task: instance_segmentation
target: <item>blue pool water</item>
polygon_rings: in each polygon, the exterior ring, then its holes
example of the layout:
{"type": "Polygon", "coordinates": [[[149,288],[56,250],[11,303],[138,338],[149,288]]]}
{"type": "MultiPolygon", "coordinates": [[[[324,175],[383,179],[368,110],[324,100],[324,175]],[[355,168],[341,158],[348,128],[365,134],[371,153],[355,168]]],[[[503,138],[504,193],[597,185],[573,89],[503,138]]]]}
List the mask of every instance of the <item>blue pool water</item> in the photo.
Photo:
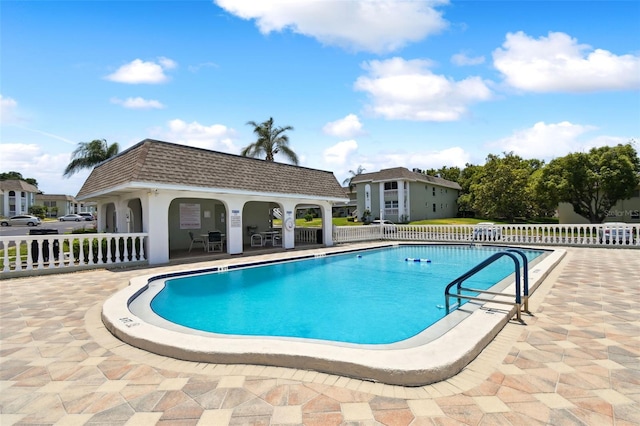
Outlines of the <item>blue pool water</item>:
{"type": "MultiPolygon", "coordinates": [[[[386,344],[401,341],[416,335],[444,317],[444,288],[453,280],[501,249],[488,247],[454,246],[404,246],[364,251],[234,270],[228,272],[204,274],[167,279],[164,287],[151,302],[153,312],[169,321],[194,329],[216,333],[238,335],[296,337],[364,344],[386,344]],[[410,259],[423,259],[419,263],[410,259]]],[[[465,282],[465,286],[481,289],[487,289],[514,272],[514,261],[506,256],[465,282]]],[[[543,251],[523,250],[530,262],[543,251]]]]}

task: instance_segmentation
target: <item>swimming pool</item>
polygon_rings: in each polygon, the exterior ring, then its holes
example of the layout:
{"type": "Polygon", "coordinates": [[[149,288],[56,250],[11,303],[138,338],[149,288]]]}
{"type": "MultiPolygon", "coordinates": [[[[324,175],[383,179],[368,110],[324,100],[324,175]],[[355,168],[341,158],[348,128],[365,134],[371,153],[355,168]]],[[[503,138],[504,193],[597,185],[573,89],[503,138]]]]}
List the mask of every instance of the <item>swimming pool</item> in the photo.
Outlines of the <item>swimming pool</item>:
{"type": "MultiPolygon", "coordinates": [[[[304,338],[360,344],[391,344],[413,337],[444,317],[444,288],[450,282],[501,249],[496,247],[412,245],[379,249],[238,269],[232,271],[198,274],[164,280],[163,287],[150,303],[153,312],[168,321],[193,329],[220,334],[304,338]]],[[[485,291],[514,272],[514,262],[508,258],[502,258],[470,279],[467,285],[485,291]]],[[[540,250],[525,250],[529,263],[544,252],[540,250]]]]}
{"type": "MultiPolygon", "coordinates": [[[[222,272],[249,266],[263,266],[274,262],[321,257],[324,262],[343,252],[354,261],[367,261],[364,251],[360,259],[352,247],[365,248],[391,247],[387,241],[325,248],[301,252],[285,252],[250,258],[235,258],[210,262],[204,268],[193,271],[180,271],[185,266],[175,266],[173,271],[137,277],[130,280],[130,285],[112,296],[103,304],[102,319],[106,328],[119,339],[141,349],[170,357],[198,362],[229,364],[255,364],[312,370],[392,384],[413,386],[431,383],[453,376],[473,360],[514,315],[516,309],[486,302],[482,307],[458,309],[412,337],[393,343],[361,344],[343,341],[331,342],[323,339],[294,336],[245,335],[213,333],[177,325],[155,314],[150,308],[152,299],[164,288],[164,280],[197,273],[222,272]]],[[[530,295],[566,254],[561,248],[548,251],[529,265],[530,295]]],[[[435,254],[430,264],[414,263],[403,267],[425,270],[431,266],[438,267],[435,254]]],[[[499,284],[513,294],[514,281],[512,274],[499,284]]],[[[414,309],[406,307],[388,315],[388,322],[398,322],[400,311],[414,309]]],[[[272,307],[272,311],[286,311],[280,303],[272,307]]],[[[396,285],[405,285],[406,279],[395,279],[396,285]]],[[[234,271],[217,275],[231,275],[234,271]]],[[[441,269],[450,268],[444,264],[441,269]]]]}

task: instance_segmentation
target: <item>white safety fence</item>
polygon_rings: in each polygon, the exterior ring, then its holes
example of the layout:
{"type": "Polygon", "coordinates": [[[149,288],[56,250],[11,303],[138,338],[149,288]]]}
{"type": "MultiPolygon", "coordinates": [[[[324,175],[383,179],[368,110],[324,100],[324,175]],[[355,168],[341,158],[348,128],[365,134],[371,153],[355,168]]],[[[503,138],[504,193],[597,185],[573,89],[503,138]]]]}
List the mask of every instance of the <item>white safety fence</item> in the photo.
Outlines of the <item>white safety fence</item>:
{"type": "Polygon", "coordinates": [[[322,232],[322,228],[317,228],[307,227],[309,228],[301,227],[296,227],[294,231],[294,239],[295,243],[317,243],[318,239],[318,232],[322,232]]]}
{"type": "Polygon", "coordinates": [[[480,226],[474,225],[378,225],[346,226],[334,227],[333,238],[334,243],[343,243],[372,240],[396,240],[438,242],[483,242],[540,245],[550,245],[631,248],[640,248],[640,224],[630,224],[623,230],[613,230],[605,225],[577,225],[573,224],[559,225],[523,224],[503,225],[480,226]]]}
{"type": "Polygon", "coordinates": [[[105,233],[93,234],[56,234],[17,236],[0,236],[0,274],[6,276],[27,275],[35,271],[62,272],[108,266],[125,266],[146,263],[146,245],[147,233],[137,233],[115,234],[105,233]]]}
{"type": "MultiPolygon", "coordinates": [[[[622,231],[613,232],[604,225],[543,225],[516,224],[479,227],[475,225],[378,225],[342,226],[333,228],[333,243],[341,243],[380,240],[468,243],[476,242],[500,244],[552,245],[640,249],[640,224],[630,224],[622,231]]],[[[59,234],[0,237],[0,278],[44,272],[63,272],[109,266],[129,266],[147,263],[147,233],[126,233],[118,234],[103,233],[99,234],[59,234]]],[[[322,243],[322,228],[297,228],[295,230],[295,243],[322,243]]]]}

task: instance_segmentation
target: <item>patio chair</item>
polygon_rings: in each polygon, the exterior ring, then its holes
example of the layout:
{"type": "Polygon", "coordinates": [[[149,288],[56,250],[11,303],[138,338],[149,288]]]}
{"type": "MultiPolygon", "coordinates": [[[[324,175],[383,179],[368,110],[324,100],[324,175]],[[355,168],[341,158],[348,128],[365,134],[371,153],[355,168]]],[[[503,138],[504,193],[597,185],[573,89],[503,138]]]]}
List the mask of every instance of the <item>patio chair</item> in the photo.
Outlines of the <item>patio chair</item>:
{"type": "Polygon", "coordinates": [[[256,233],[251,235],[251,247],[262,247],[264,244],[262,235],[258,233],[256,233]]]}
{"type": "Polygon", "coordinates": [[[194,236],[193,232],[189,231],[188,233],[191,241],[189,249],[190,253],[194,245],[195,244],[202,244],[203,250],[206,250],[205,242],[203,238],[199,237],[194,237],[194,236]]]}
{"type": "Polygon", "coordinates": [[[217,248],[219,248],[219,251],[223,251],[223,243],[222,239],[221,232],[217,231],[212,231],[208,233],[207,250],[208,251],[214,251],[212,252],[218,251],[217,248]]]}

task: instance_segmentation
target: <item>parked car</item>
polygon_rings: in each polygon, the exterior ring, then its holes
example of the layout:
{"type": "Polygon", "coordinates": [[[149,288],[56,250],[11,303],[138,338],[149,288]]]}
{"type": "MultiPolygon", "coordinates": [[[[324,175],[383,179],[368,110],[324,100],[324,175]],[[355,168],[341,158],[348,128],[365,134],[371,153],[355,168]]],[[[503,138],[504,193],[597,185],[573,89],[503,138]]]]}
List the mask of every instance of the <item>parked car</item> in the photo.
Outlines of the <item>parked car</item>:
{"type": "Polygon", "coordinates": [[[30,215],[19,215],[4,219],[0,221],[0,226],[13,226],[20,225],[33,226],[37,226],[41,224],[41,220],[38,217],[30,215]]]}
{"type": "Polygon", "coordinates": [[[481,222],[476,224],[473,228],[473,240],[497,240],[501,239],[502,235],[502,231],[501,227],[492,222],[481,222]]]}
{"type": "Polygon", "coordinates": [[[89,212],[81,212],[77,214],[81,216],[87,221],[91,221],[95,220],[95,218],[93,214],[89,212]]]}
{"type": "Polygon", "coordinates": [[[377,219],[370,222],[371,225],[395,225],[394,223],[388,220],[381,220],[377,219]]]}
{"type": "Polygon", "coordinates": [[[397,231],[396,226],[392,221],[386,220],[375,219],[368,224],[372,225],[376,225],[379,226],[384,225],[384,233],[394,233],[397,231]]]}
{"type": "Polygon", "coordinates": [[[629,244],[631,241],[631,234],[632,236],[631,228],[628,224],[620,222],[611,222],[603,224],[602,228],[599,230],[599,235],[600,243],[604,243],[608,244],[613,243],[618,243],[619,244],[623,242],[629,244]]]}
{"type": "Polygon", "coordinates": [[[86,219],[85,218],[77,214],[68,214],[58,218],[58,220],[62,222],[69,221],[74,221],[76,222],[83,221],[86,219]]]}

